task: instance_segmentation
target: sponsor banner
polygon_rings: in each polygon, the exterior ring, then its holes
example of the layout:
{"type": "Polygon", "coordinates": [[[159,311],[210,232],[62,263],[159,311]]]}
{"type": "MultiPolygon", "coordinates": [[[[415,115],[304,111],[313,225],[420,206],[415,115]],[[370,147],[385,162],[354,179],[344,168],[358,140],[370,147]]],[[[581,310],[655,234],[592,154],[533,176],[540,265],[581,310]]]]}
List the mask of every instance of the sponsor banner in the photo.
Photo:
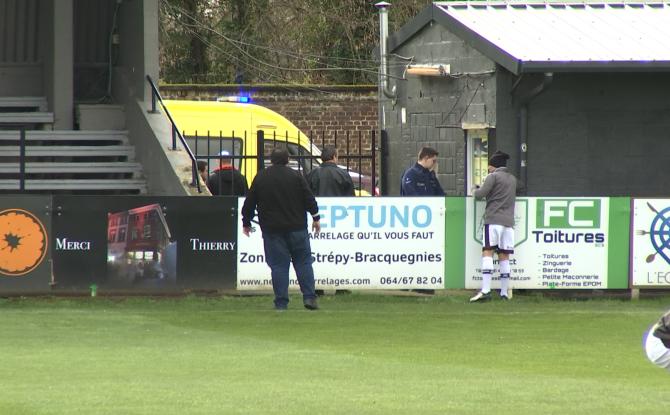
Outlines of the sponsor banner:
{"type": "Polygon", "coordinates": [[[149,292],[179,290],[195,288],[205,289],[234,288],[236,277],[237,198],[231,197],[209,197],[92,196],[54,196],[53,236],[50,243],[53,254],[55,287],[59,289],[88,289],[93,284],[101,289],[149,292]]]}
{"type": "Polygon", "coordinates": [[[634,199],[633,204],[631,245],[632,243],[632,287],[670,287],[670,199],[634,199]]]}
{"type": "Polygon", "coordinates": [[[0,198],[0,293],[15,293],[48,292],[51,288],[51,252],[49,248],[49,240],[51,233],[51,196],[31,196],[11,195],[13,196],[0,198]]]}
{"type": "MultiPolygon", "coordinates": [[[[325,197],[318,199],[320,209],[322,232],[318,235],[310,234],[316,285],[318,289],[444,289],[445,207],[445,198],[347,198],[325,197]]],[[[271,289],[270,270],[265,262],[263,243],[260,229],[245,238],[240,222],[239,228],[238,277],[237,288],[243,290],[271,289]]],[[[297,289],[298,285],[295,271],[290,268],[290,287],[297,289]]],[[[245,199],[239,199],[240,211],[245,199]]]]}
{"type": "MultiPolygon", "coordinates": [[[[525,289],[581,289],[608,288],[609,206],[609,198],[548,198],[518,198],[515,207],[515,251],[510,260],[511,270],[511,287],[525,289]]],[[[471,289],[481,289],[481,253],[485,202],[469,199],[467,203],[466,244],[466,276],[465,287],[471,289]]],[[[494,273],[492,287],[499,288],[499,268],[497,259],[494,255],[494,273]]]]}

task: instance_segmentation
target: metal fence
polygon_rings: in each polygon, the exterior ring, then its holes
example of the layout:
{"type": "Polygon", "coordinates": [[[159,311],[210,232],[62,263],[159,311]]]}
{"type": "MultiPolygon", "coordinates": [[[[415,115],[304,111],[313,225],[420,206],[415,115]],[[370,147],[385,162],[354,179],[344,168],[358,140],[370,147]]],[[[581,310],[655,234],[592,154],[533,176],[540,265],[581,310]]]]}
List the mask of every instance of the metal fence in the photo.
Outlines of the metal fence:
{"type": "Polygon", "coordinates": [[[379,181],[381,170],[381,159],[386,153],[383,148],[382,141],[378,139],[377,131],[371,130],[328,134],[317,131],[310,132],[307,136],[300,134],[280,133],[273,131],[271,135],[262,130],[256,132],[255,137],[251,137],[245,132],[241,133],[220,131],[216,133],[209,131],[202,135],[197,131],[192,135],[183,135],[197,160],[206,163],[206,171],[209,176],[218,169],[235,167],[250,182],[258,171],[270,165],[270,155],[275,148],[286,148],[289,154],[289,167],[301,172],[306,176],[321,164],[321,151],[328,146],[338,150],[338,165],[349,173],[351,177],[358,194],[380,196],[379,181]]]}

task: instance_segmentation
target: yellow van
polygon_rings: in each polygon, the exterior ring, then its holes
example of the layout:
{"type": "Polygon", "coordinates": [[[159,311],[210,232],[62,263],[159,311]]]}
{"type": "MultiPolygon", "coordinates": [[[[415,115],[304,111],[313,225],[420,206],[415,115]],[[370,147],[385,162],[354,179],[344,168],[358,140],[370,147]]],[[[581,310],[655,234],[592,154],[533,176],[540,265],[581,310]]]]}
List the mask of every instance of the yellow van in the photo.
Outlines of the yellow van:
{"type": "MultiPolygon", "coordinates": [[[[287,119],[278,113],[265,107],[249,103],[206,101],[165,100],[164,103],[181,131],[194,154],[201,159],[209,157],[210,171],[218,165],[217,156],[224,150],[234,158],[234,165],[244,175],[250,185],[258,170],[256,155],[258,151],[257,131],[262,130],[264,134],[263,154],[269,154],[272,147],[286,147],[291,156],[290,167],[302,170],[306,174],[321,163],[319,148],[312,143],[308,136],[287,119]]],[[[372,188],[371,177],[349,170],[358,194],[369,195],[372,188]]],[[[266,167],[270,161],[266,158],[266,167]]]]}

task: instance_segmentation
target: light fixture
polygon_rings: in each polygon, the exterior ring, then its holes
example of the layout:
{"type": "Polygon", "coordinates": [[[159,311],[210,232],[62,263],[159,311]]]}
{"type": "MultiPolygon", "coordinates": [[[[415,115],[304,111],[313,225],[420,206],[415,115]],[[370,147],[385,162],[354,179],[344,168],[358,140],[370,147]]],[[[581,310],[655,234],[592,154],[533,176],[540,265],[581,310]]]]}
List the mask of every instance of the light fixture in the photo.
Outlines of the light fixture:
{"type": "Polygon", "coordinates": [[[445,76],[450,74],[450,64],[436,64],[434,65],[409,65],[406,70],[406,73],[410,75],[421,76],[445,76]]]}

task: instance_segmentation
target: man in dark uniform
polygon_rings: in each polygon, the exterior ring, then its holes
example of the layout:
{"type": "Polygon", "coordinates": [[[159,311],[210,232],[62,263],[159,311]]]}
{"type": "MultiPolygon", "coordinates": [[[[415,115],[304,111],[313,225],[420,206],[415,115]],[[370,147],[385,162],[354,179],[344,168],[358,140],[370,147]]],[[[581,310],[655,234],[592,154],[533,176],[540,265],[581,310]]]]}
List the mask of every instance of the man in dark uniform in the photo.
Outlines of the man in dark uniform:
{"type": "MultiPolygon", "coordinates": [[[[430,147],[423,147],[418,155],[418,161],[411,167],[404,172],[401,183],[401,196],[444,196],[445,194],[436,176],[437,163],[437,158],[439,154],[436,150],[430,147]]],[[[434,290],[430,289],[418,289],[412,291],[425,294],[434,294],[434,290]]]]}
{"type": "Polygon", "coordinates": [[[445,194],[436,176],[435,171],[437,167],[437,157],[439,154],[436,150],[430,147],[423,147],[418,156],[418,160],[415,165],[405,171],[402,178],[400,192],[402,196],[444,196],[445,194]]]}
{"type": "Polygon", "coordinates": [[[275,297],[274,302],[276,310],[285,310],[289,302],[288,290],[289,286],[289,266],[293,263],[303,297],[304,307],[310,310],[318,309],[315,291],[315,284],[309,235],[307,228],[307,212],[312,216],[312,229],[317,235],[320,231],[318,205],[302,174],[288,167],[289,156],[287,150],[276,148],[271,155],[271,166],[258,172],[246,197],[242,210],[243,234],[249,236],[252,230],[251,221],[258,209],[259,224],[262,231],[266,261],[271,270],[272,284],[275,297]]]}

